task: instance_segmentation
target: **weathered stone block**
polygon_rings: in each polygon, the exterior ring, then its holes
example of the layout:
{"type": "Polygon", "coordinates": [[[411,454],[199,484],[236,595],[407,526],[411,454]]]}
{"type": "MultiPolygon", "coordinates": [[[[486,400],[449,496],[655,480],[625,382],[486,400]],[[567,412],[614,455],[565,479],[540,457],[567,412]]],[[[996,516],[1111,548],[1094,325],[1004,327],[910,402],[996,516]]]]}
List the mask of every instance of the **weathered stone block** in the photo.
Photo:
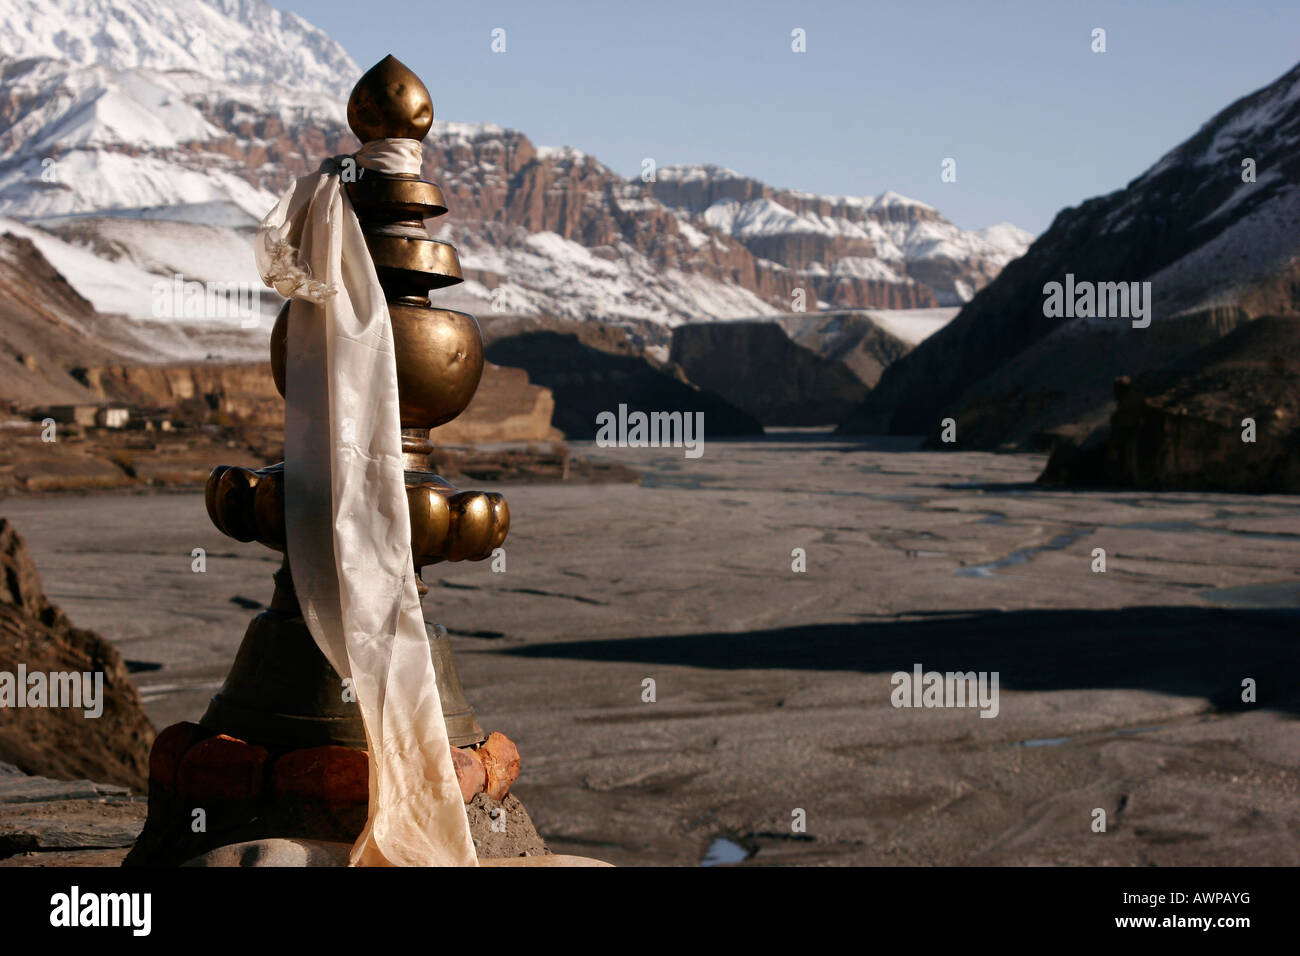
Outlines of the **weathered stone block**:
{"type": "Polygon", "coordinates": [[[176,793],[189,797],[220,801],[248,801],[257,799],[264,789],[264,772],[268,754],[265,748],[224,735],[218,735],[201,741],[188,749],[180,761],[176,776],[176,793]]]}
{"type": "Polygon", "coordinates": [[[209,732],[196,723],[188,722],[181,722],[168,727],[158,734],[149,755],[149,774],[151,782],[155,782],[168,790],[175,790],[177,771],[180,763],[186,752],[199,741],[209,736],[209,732]]]}
{"type": "Polygon", "coordinates": [[[307,798],[342,803],[366,803],[368,799],[368,757],[365,751],[332,745],[289,752],[277,760],[272,771],[272,785],[276,797],[307,798]]]}
{"type": "Polygon", "coordinates": [[[486,741],[477,751],[477,755],[483,764],[486,776],[486,793],[497,800],[502,800],[518,777],[520,770],[520,758],[516,745],[500,732],[492,732],[486,741]]]}
{"type": "Polygon", "coordinates": [[[486,772],[478,755],[473,749],[452,747],[451,752],[464,802],[469,803],[477,793],[482,792],[486,786],[486,772]]]}

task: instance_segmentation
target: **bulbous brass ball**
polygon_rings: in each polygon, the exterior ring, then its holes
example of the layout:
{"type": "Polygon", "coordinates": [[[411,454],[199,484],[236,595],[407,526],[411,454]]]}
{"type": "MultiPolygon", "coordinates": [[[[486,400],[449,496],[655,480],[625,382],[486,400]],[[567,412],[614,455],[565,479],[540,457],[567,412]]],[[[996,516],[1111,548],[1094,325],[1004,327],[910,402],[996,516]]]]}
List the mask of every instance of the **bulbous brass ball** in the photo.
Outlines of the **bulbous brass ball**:
{"type": "MultiPolygon", "coordinates": [[[[458,490],[439,477],[407,473],[406,494],[410,518],[412,557],[417,568],[444,561],[484,560],[503,544],[510,528],[509,508],[501,494],[458,490]]],[[[256,470],[224,465],[215,467],[204,488],[208,514],[219,531],[240,541],[256,541],[275,550],[286,552],[284,463],[256,470]]]]}
{"type": "Polygon", "coordinates": [[[347,117],[350,128],[363,143],[382,138],[406,138],[422,140],[430,130],[434,114],[430,95],[424,84],[412,71],[393,56],[388,55],[371,69],[358,81],[348,100],[347,117]]]}
{"type": "MultiPolygon", "coordinates": [[[[401,424],[403,428],[432,428],[452,420],[468,406],[478,386],[483,370],[484,360],[481,330],[472,315],[455,311],[388,302],[396,357],[401,424]]],[[[285,353],[289,304],[286,300],[279,313],[272,331],[270,347],[272,371],[277,390],[285,397],[285,353]]]]}

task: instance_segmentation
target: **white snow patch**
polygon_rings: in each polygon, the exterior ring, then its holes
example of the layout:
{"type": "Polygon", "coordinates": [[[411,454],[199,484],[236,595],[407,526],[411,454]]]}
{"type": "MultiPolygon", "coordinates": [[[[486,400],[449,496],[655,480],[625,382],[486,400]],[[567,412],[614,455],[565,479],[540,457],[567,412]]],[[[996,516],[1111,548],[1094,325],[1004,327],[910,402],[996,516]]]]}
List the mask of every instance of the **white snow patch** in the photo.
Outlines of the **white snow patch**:
{"type": "Polygon", "coordinates": [[[883,329],[909,345],[915,346],[948,324],[960,312],[958,307],[904,310],[867,310],[867,315],[883,329]]]}

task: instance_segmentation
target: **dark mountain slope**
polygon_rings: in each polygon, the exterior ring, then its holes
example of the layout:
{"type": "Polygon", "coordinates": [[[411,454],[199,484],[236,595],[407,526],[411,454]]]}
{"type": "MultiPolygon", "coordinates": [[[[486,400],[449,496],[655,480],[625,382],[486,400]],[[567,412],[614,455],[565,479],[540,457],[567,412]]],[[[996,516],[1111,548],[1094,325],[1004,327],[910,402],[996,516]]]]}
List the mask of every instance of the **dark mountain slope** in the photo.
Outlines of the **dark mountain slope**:
{"type": "Polygon", "coordinates": [[[1126,188],[1060,212],[1048,231],[971,301],[952,322],[888,369],[875,389],[841,427],[845,432],[935,433],[945,415],[958,419],[957,448],[1023,446],[1083,419],[1103,419],[1110,409],[1109,386],[1116,373],[1131,374],[1180,358],[1257,315],[1300,307],[1300,69],[1296,67],[1267,87],[1233,103],[1126,188]],[[1154,305],[1150,328],[1133,328],[1126,318],[1049,318],[1044,315],[1044,284],[1064,281],[1066,274],[1091,282],[1150,281],[1154,305]],[[1255,182],[1243,182],[1244,159],[1255,161],[1255,182]],[[1067,357],[1071,368],[1053,380],[1051,366],[1067,357]],[[1011,360],[1039,348],[1018,365],[1011,360]]]}

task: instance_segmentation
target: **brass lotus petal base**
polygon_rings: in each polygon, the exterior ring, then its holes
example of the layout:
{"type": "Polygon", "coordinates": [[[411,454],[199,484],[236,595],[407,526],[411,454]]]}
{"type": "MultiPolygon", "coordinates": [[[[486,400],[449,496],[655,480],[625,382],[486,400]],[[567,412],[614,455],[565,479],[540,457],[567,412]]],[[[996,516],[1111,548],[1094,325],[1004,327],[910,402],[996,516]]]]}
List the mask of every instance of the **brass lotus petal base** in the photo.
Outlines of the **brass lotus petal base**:
{"type": "MultiPolygon", "coordinates": [[[[460,490],[433,472],[405,472],[414,564],[417,569],[443,561],[484,560],[503,544],[510,526],[510,510],[502,494],[460,490]]],[[[285,487],[283,462],[255,471],[237,466],[217,466],[210,475],[205,490],[205,500],[212,523],[225,534],[239,541],[256,541],[283,554],[286,548],[284,508],[285,487]]]]}

